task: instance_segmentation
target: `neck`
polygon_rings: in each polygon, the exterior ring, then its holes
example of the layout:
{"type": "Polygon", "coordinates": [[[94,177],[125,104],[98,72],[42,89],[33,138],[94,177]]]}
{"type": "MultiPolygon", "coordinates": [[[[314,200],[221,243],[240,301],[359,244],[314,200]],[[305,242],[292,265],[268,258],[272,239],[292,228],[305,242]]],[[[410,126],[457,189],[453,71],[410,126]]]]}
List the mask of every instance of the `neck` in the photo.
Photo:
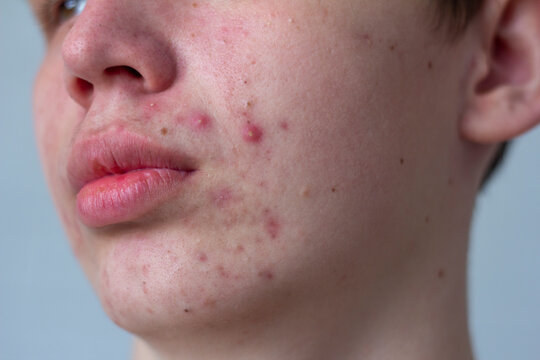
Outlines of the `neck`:
{"type": "Polygon", "coordinates": [[[176,339],[159,340],[146,338],[135,342],[135,360],[174,360],[253,359],[268,360],[281,359],[310,360],[338,359],[349,360],[371,360],[384,358],[407,360],[439,359],[444,360],[472,360],[467,320],[466,291],[466,241],[461,241],[464,245],[462,250],[449,252],[442,248],[446,261],[425,260],[404,262],[390,267],[384,278],[377,278],[370,284],[357,284],[354,279],[345,279],[339,288],[335,288],[329,297],[311,298],[309,302],[297,304],[264,321],[238,326],[209,328],[204,331],[191,332],[176,339]]]}

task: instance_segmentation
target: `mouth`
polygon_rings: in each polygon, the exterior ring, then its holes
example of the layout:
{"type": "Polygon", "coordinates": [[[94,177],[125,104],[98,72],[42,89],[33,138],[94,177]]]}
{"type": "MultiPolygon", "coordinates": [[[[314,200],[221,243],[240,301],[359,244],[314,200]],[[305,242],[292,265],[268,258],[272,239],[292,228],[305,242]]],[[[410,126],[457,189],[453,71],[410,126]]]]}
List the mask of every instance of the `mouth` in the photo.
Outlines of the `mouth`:
{"type": "Polygon", "coordinates": [[[67,167],[68,180],[76,196],[77,214],[82,223],[89,227],[100,227],[127,222],[135,221],[157,208],[164,203],[181,195],[187,181],[196,170],[196,161],[177,150],[164,147],[151,139],[139,134],[123,130],[90,136],[74,143],[67,167]]]}

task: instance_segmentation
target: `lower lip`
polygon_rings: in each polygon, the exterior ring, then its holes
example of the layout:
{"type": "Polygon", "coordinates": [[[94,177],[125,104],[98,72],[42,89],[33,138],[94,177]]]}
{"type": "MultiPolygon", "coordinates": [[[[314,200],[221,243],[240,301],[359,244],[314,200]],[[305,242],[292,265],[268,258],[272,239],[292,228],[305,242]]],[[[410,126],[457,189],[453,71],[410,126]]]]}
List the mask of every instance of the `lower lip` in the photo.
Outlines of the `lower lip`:
{"type": "Polygon", "coordinates": [[[189,172],[166,169],[149,168],[136,170],[123,174],[106,176],[84,185],[77,195],[76,199],[78,215],[81,221],[89,227],[99,227],[128,222],[136,221],[158,207],[179,191],[180,185],[188,176],[189,172]]]}

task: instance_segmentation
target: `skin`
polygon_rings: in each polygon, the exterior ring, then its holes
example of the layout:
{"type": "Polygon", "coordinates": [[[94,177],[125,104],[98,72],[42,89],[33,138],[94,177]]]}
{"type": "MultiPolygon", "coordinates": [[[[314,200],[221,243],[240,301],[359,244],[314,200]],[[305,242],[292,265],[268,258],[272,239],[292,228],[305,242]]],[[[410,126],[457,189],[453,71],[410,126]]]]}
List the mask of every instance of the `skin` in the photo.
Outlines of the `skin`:
{"type": "MultiPolygon", "coordinates": [[[[486,47],[481,46],[494,32],[466,32],[459,41],[449,42],[441,32],[433,31],[432,8],[422,1],[321,0],[317,1],[165,1],[89,0],[83,13],[47,31],[48,50],[35,84],[36,133],[47,179],[74,251],[112,321],[136,336],[135,359],[472,359],[467,329],[465,284],[467,239],[476,190],[498,138],[512,136],[509,132],[486,136],[478,122],[488,107],[476,100],[475,83],[487,75],[486,47]],[[128,130],[196,159],[196,171],[177,193],[136,219],[103,227],[86,226],[77,215],[76,192],[68,183],[67,164],[74,143],[97,133],[121,137],[128,130]]],[[[504,5],[487,11],[486,28],[494,28],[504,5]]],[[[32,0],[35,9],[45,1],[32,0]]]]}

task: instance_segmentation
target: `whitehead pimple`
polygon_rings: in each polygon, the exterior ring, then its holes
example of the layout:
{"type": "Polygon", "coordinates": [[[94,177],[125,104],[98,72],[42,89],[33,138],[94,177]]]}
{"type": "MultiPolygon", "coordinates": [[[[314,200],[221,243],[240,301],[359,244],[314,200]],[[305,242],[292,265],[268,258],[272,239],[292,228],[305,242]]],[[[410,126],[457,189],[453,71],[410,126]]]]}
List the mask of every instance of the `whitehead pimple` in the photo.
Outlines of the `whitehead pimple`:
{"type": "Polygon", "coordinates": [[[243,126],[242,131],[242,136],[243,140],[249,143],[256,144],[260,143],[262,140],[263,136],[263,132],[261,128],[253,124],[249,123],[248,123],[243,126]]]}
{"type": "Polygon", "coordinates": [[[188,122],[191,127],[195,130],[206,130],[211,126],[212,120],[209,115],[200,113],[199,113],[191,115],[188,119],[188,122]]]}

